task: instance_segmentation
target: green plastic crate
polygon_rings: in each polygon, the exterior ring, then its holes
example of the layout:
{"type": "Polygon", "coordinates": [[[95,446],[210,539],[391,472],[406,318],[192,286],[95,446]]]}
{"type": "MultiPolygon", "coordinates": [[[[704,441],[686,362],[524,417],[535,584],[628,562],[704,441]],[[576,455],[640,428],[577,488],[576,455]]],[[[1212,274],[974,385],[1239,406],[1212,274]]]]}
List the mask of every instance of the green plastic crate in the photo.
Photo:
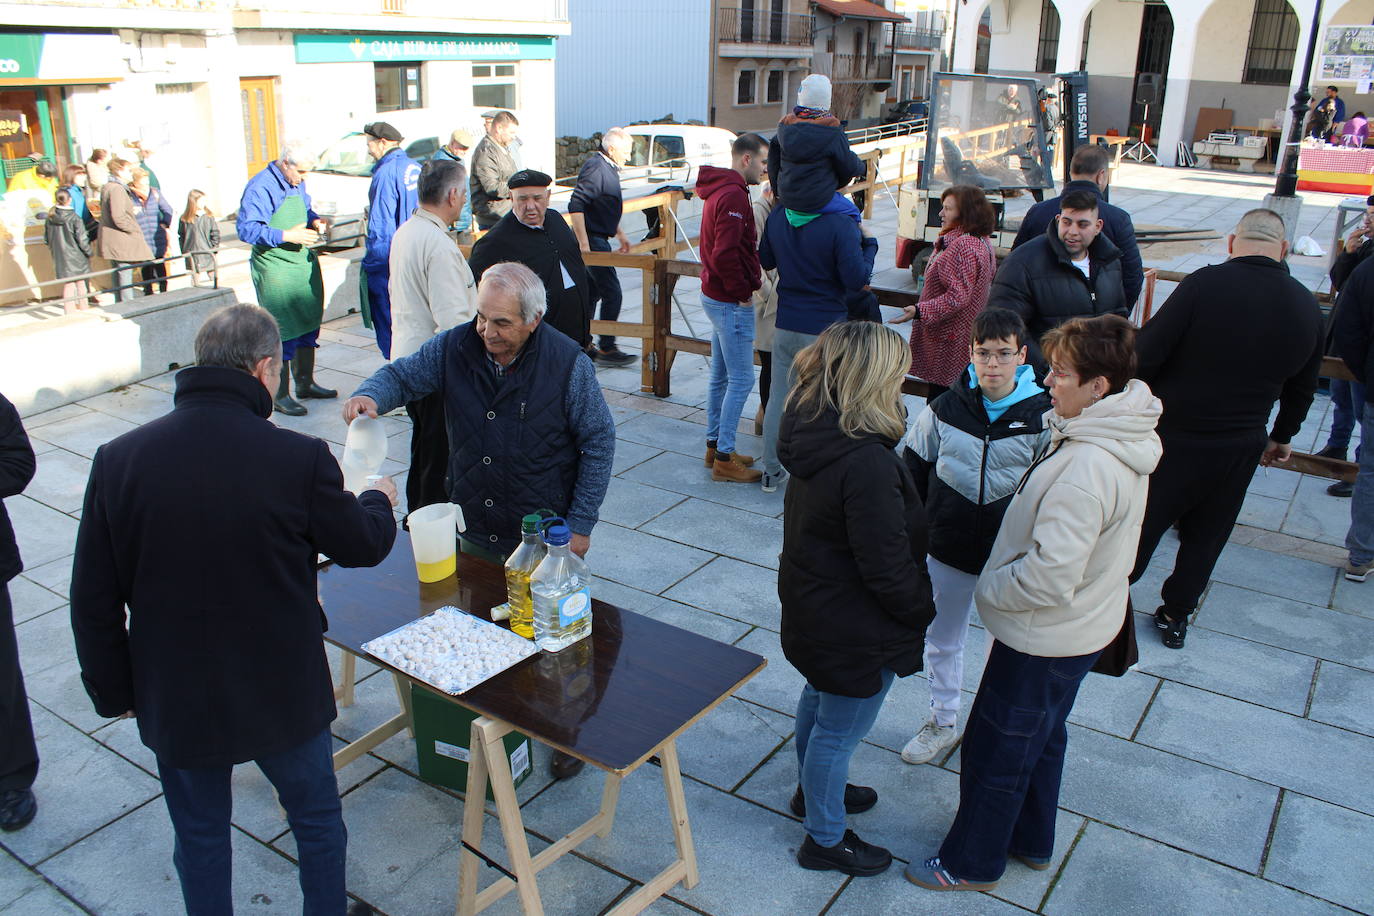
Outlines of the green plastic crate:
{"type": "MultiPolygon", "coordinates": [[[[470,755],[471,725],[477,715],[457,704],[444,699],[428,689],[412,684],[411,689],[413,721],[420,777],[427,782],[464,792],[467,788],[468,766],[470,755]]],[[[513,731],[503,738],[504,748],[510,762],[514,784],[518,788],[532,772],[531,745],[527,735],[513,731]]],[[[495,801],[488,782],[487,799],[495,801]]]]}

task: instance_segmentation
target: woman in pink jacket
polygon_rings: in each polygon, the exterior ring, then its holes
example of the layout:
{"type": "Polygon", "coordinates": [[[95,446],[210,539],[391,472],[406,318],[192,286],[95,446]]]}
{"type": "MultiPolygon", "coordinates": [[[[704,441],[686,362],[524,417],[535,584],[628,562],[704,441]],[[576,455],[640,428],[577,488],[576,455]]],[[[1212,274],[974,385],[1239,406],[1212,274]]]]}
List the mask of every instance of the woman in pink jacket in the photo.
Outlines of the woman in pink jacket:
{"type": "Polygon", "coordinates": [[[914,319],[910,341],[912,360],[910,373],[930,383],[929,400],[955,383],[968,363],[968,340],[974,318],[986,306],[996,266],[994,251],[989,239],[995,227],[995,212],[981,189],[963,184],[949,187],[941,194],[941,232],[925,271],[918,306],[909,306],[892,323],[903,323],[914,319]]]}

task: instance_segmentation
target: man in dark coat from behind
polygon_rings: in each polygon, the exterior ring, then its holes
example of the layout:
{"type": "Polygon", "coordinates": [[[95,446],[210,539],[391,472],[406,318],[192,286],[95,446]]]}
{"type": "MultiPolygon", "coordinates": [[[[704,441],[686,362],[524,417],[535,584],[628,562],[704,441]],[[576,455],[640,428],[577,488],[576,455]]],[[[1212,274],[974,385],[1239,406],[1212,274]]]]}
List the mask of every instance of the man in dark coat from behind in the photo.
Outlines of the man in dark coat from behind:
{"type": "Polygon", "coordinates": [[[386,557],[396,537],[394,485],[386,477],[357,497],[343,489],[341,470],[324,441],[271,425],[272,399],[281,369],[280,331],[271,315],[256,305],[234,305],[214,313],[194,341],[198,365],[178,373],[173,412],[102,445],[93,461],[77,538],[71,590],[72,625],[84,684],[101,716],[136,717],[142,741],[154,751],[176,838],[174,858],[187,912],[231,912],[230,779],[233,765],[254,760],[273,784],[296,837],[305,913],[344,913],[347,907],[344,879],[346,840],[328,726],[337,715],[322,635],[328,624],[317,598],[316,557],[321,552],[341,566],[372,566],[386,557]]]}
{"type": "MultiPolygon", "coordinates": [[[[8,583],[23,570],[13,529],[4,505],[0,501],[0,829],[7,832],[20,829],[34,818],[37,806],[31,787],[36,779],[39,761],[20,664],[8,583]]],[[[19,496],[36,472],[35,455],[15,407],[0,394],[0,498],[19,496]]]]}
{"type": "Polygon", "coordinates": [[[474,245],[468,262],[475,279],[480,282],[483,273],[494,264],[508,261],[521,263],[530,268],[544,284],[547,296],[547,308],[542,322],[562,332],[585,350],[591,343],[590,325],[592,314],[590,282],[576,236],[560,214],[549,209],[551,177],[535,170],[524,169],[509,178],[512,209],[474,245]]]}

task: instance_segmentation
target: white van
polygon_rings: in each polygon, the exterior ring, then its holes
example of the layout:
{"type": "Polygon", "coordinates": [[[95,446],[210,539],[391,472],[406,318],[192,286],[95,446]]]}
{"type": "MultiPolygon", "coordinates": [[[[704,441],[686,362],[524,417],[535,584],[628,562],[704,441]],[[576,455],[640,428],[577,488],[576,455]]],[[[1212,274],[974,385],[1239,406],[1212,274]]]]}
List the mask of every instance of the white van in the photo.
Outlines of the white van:
{"type": "MultiPolygon", "coordinates": [[[[341,242],[359,230],[350,224],[361,223],[366,207],[374,162],[368,154],[363,122],[324,149],[306,183],[315,212],[334,219],[333,241],[341,242]]],[[[418,161],[428,160],[447,141],[455,128],[464,127],[472,131],[474,138],[483,136],[481,112],[486,109],[468,108],[442,111],[426,109],[387,112],[370,119],[384,121],[397,128],[403,137],[402,148],[408,156],[418,161]]]]}

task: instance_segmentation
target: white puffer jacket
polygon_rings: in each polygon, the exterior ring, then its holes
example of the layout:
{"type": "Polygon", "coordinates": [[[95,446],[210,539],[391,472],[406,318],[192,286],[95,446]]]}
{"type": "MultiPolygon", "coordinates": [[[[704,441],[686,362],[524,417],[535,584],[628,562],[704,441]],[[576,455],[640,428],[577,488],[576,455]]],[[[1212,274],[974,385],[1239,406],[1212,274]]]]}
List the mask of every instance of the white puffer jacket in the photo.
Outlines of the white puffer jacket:
{"type": "Polygon", "coordinates": [[[1052,432],[1049,448],[1028,473],[1011,502],[975,593],[980,618],[995,638],[1019,652],[1042,657],[1068,657],[1096,652],[1108,644],[1120,630],[1148,492],[1148,478],[1163,454],[1156,428],[1162,405],[1143,381],[1133,379],[1122,392],[1105,398],[1068,420],[1050,412],[1044,417],[1052,432]]]}

